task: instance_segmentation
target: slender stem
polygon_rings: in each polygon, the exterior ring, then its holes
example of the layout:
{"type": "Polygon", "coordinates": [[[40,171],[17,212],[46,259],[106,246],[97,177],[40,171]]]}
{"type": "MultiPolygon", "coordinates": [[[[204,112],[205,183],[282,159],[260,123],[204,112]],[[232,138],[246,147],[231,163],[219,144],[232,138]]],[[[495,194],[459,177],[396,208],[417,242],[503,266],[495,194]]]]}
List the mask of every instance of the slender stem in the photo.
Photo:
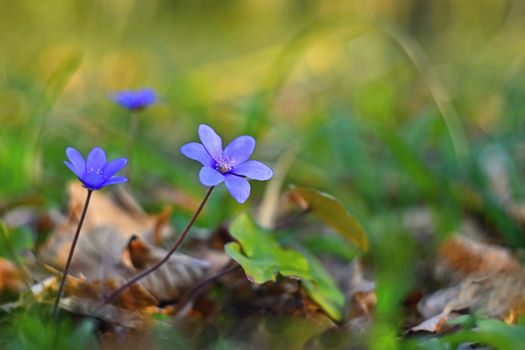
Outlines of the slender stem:
{"type": "Polygon", "coordinates": [[[139,125],[139,113],[136,111],[131,111],[129,117],[130,118],[127,139],[127,146],[126,144],[128,158],[128,162],[126,170],[128,179],[131,179],[133,163],[133,143],[136,136],[139,125]]]}
{"type": "Polygon", "coordinates": [[[53,316],[56,322],[58,320],[59,302],[63,292],[68,273],[72,260],[73,255],[87,211],[93,191],[91,190],[87,190],[87,195],[77,228],[68,256],[61,280],[56,298],[54,305],[53,312],[53,316]]]}
{"type": "Polygon", "coordinates": [[[208,189],[206,194],[201,202],[199,206],[191,218],[184,230],[178,239],[166,255],[165,257],[160,260],[155,264],[148,269],[142,272],[114,291],[110,295],[105,298],[103,305],[107,304],[111,301],[117,296],[125,290],[134,284],[147,275],[158,269],[162,265],[166,262],[179,247],[186,236],[207,202],[214,188],[213,186],[208,189]]]}
{"type": "Polygon", "coordinates": [[[176,316],[184,307],[190,301],[200,294],[199,293],[204,288],[215,281],[219,278],[225,275],[235,271],[241,267],[236,261],[230,260],[225,267],[215,274],[204,279],[200,281],[196,284],[189,290],[185,293],[171,313],[171,314],[176,316]]]}

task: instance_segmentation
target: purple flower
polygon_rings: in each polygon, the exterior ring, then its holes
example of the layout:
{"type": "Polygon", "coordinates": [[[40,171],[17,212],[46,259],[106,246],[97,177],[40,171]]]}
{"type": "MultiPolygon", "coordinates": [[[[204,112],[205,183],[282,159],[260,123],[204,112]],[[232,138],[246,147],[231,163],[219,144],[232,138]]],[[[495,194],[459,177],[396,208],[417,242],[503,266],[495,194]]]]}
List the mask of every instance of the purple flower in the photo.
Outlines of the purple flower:
{"type": "Polygon", "coordinates": [[[272,170],[267,166],[261,162],[249,159],[255,147],[256,142],[254,138],[250,136],[240,136],[235,139],[223,150],[222,145],[222,140],[211,127],[201,124],[199,127],[199,136],[201,143],[193,142],[182,146],[180,150],[182,154],[189,158],[200,162],[203,166],[200,171],[199,176],[201,183],[206,186],[216,186],[224,181],[227,189],[237,202],[244,203],[248,198],[250,194],[250,185],[246,178],[257,180],[269,180],[273,175],[272,170]]]}
{"type": "Polygon", "coordinates": [[[135,90],[137,91],[129,90],[124,90],[114,95],[113,100],[117,103],[122,107],[129,110],[138,111],[143,109],[156,102],[157,97],[154,90],[146,88],[145,89],[135,90]]]}
{"type": "Polygon", "coordinates": [[[66,154],[69,160],[70,161],[64,161],[65,165],[76,175],[83,184],[86,189],[91,190],[96,190],[109,185],[126,182],[128,179],[123,176],[113,176],[119,171],[127,165],[127,158],[118,158],[113,160],[108,163],[106,158],[106,154],[102,148],[98,147],[93,148],[88,155],[85,161],[81,153],[72,147],[68,147],[66,150],[66,154]]]}

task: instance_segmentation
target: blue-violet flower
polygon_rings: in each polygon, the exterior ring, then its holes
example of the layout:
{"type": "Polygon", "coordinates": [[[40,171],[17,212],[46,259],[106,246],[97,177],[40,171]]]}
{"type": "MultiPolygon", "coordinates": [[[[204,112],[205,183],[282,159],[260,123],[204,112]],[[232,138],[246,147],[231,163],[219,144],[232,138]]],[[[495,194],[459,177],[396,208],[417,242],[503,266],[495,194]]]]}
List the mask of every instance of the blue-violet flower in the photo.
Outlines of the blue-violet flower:
{"type": "Polygon", "coordinates": [[[106,154],[102,148],[98,147],[93,148],[89,153],[85,161],[81,153],[72,147],[68,147],[66,150],[66,154],[69,160],[70,161],[64,161],[65,165],[77,176],[87,190],[97,190],[103,187],[110,185],[126,182],[128,179],[123,176],[113,176],[127,165],[127,158],[118,158],[113,160],[108,163],[106,158],[106,154]]]}
{"type": "Polygon", "coordinates": [[[201,183],[206,186],[215,186],[223,182],[230,193],[237,202],[244,203],[248,198],[250,194],[250,185],[246,178],[260,181],[269,180],[273,175],[272,170],[264,164],[258,161],[249,159],[254,150],[256,142],[254,138],[250,136],[240,136],[236,138],[223,150],[221,137],[208,125],[203,124],[199,126],[199,136],[201,143],[193,142],[182,146],[180,150],[182,154],[189,158],[200,162],[203,166],[200,171],[199,176],[201,183]]]}
{"type": "Polygon", "coordinates": [[[119,92],[113,96],[113,100],[117,103],[122,107],[126,109],[134,111],[138,111],[143,109],[156,102],[157,97],[155,91],[148,88],[137,90],[124,90],[119,92]]]}

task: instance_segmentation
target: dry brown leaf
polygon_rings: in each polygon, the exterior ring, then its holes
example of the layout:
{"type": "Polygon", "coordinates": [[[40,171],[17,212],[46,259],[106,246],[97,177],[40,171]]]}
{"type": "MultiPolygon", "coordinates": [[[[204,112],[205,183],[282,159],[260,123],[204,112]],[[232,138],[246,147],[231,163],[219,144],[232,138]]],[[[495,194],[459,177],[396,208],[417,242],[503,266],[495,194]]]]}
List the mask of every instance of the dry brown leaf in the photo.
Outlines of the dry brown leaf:
{"type": "Polygon", "coordinates": [[[121,308],[111,305],[107,305],[103,308],[99,308],[100,304],[90,299],[86,299],[73,297],[61,298],[60,305],[61,308],[70,312],[79,314],[93,316],[116,325],[118,325],[126,328],[137,329],[141,329],[146,327],[148,323],[148,319],[141,313],[121,308]]]}
{"type": "Polygon", "coordinates": [[[18,292],[22,291],[25,287],[26,280],[28,280],[23,276],[26,276],[25,273],[12,262],[4,258],[0,258],[0,295],[6,291],[14,292],[18,292]]]}
{"type": "Polygon", "coordinates": [[[525,274],[520,264],[507,249],[461,236],[457,236],[444,243],[440,250],[441,263],[463,278],[458,284],[449,288],[435,292],[421,301],[418,307],[422,315],[426,318],[432,318],[439,314],[447,314],[454,311],[466,310],[483,316],[499,318],[507,322],[515,322],[518,316],[525,314],[525,274]]]}
{"type": "Polygon", "coordinates": [[[443,312],[430,318],[411,328],[406,332],[409,333],[420,332],[441,333],[445,332],[451,329],[453,327],[446,322],[453,319],[459,315],[455,313],[443,312]]]}
{"type": "Polygon", "coordinates": [[[460,292],[461,285],[457,285],[452,287],[439,290],[422,299],[418,304],[418,312],[422,315],[424,319],[428,319],[443,312],[451,300],[457,299],[460,292]]]}
{"type": "MultiPolygon", "coordinates": [[[[203,278],[209,266],[206,262],[188,257],[184,255],[175,253],[170,258],[168,261],[155,271],[143,278],[140,282],[142,285],[160,300],[174,300],[178,298],[183,290],[191,286],[196,282],[203,278]]],[[[146,269],[153,265],[165,256],[167,252],[165,249],[149,246],[143,241],[136,237],[130,247],[140,245],[140,260],[135,256],[135,261],[140,261],[140,266],[146,269]]],[[[129,249],[130,257],[133,255],[133,249],[129,249]]]]}
{"type": "MultiPolygon", "coordinates": [[[[68,274],[66,281],[64,295],[67,297],[85,300],[90,300],[90,303],[95,302],[100,306],[102,301],[106,295],[117,288],[126,281],[121,277],[117,276],[101,280],[91,280],[82,275],[77,277],[68,274]]],[[[118,306],[129,309],[140,309],[158,304],[158,300],[140,283],[136,283],[121,294],[113,303],[118,306]]],[[[35,296],[44,295],[44,291],[52,291],[56,292],[58,285],[57,281],[61,278],[61,272],[49,266],[44,267],[55,276],[51,279],[47,279],[42,283],[36,284],[32,290],[35,296]]]]}
{"type": "MultiPolygon", "coordinates": [[[[98,191],[93,193],[92,201],[79,239],[71,266],[66,291],[66,295],[100,302],[104,297],[127,281],[165,256],[167,250],[152,246],[163,237],[173,231],[168,225],[170,210],[166,210],[159,215],[153,216],[146,215],[134,200],[125,192],[117,192],[117,198],[98,191]],[[76,278],[78,283],[72,282],[76,278]]],[[[159,300],[176,300],[184,290],[203,277],[208,268],[208,263],[176,253],[165,264],[121,295],[114,303],[126,308],[134,309],[158,304],[159,300]]],[[[69,205],[71,212],[68,219],[58,225],[49,240],[39,253],[39,261],[59,270],[63,269],[77,223],[79,212],[83,204],[85,190],[79,184],[72,184],[70,188],[71,200],[69,205]]]]}
{"type": "MultiPolygon", "coordinates": [[[[467,295],[472,295],[470,305],[471,309],[480,314],[501,319],[507,321],[516,321],[517,317],[524,314],[525,310],[525,277],[522,272],[517,273],[498,274],[487,277],[481,280],[474,280],[468,279],[462,285],[462,292],[466,290],[467,295]]],[[[451,309],[455,307],[459,300],[451,303],[447,307],[451,309]]]]}
{"type": "MultiPolygon", "coordinates": [[[[139,283],[135,284],[127,290],[123,292],[121,297],[116,301],[116,305],[102,305],[100,301],[106,290],[112,290],[122,284],[124,281],[110,280],[92,282],[83,277],[79,278],[68,275],[66,280],[65,297],[61,298],[59,305],[61,309],[74,313],[96,317],[115,325],[133,329],[140,329],[145,327],[148,323],[148,319],[144,314],[158,313],[154,307],[158,301],[139,283]]],[[[49,266],[43,266],[47,269],[54,275],[34,285],[31,289],[34,299],[42,303],[51,303],[55,296],[58,288],[58,282],[61,276],[60,272],[49,266]]]]}
{"type": "Polygon", "coordinates": [[[439,327],[443,320],[448,320],[454,311],[468,311],[480,316],[497,318],[509,323],[515,323],[520,315],[525,315],[525,295],[523,291],[525,287],[525,276],[519,272],[494,274],[483,277],[468,277],[458,285],[432,294],[423,300],[419,305],[419,309],[423,316],[428,319],[409,331],[416,331],[425,330],[431,332],[440,332],[444,330],[439,327]],[[430,316],[434,312],[439,313],[430,316]]]}
{"type": "MultiPolygon", "coordinates": [[[[159,215],[146,215],[137,203],[124,191],[117,191],[112,195],[99,191],[94,191],[91,201],[82,229],[82,237],[94,233],[93,239],[97,239],[96,234],[99,227],[110,227],[114,229],[113,244],[119,247],[125,246],[132,235],[137,235],[152,245],[162,239],[173,235],[173,230],[167,223],[167,213],[163,212],[159,215]]],[[[40,251],[39,257],[45,262],[57,268],[63,268],[84,203],[86,191],[79,183],[75,182],[70,184],[68,189],[70,197],[68,218],[59,223],[44,246],[40,251]]]]}
{"type": "Polygon", "coordinates": [[[423,315],[428,315],[431,308],[428,304],[445,304],[440,312],[447,312],[468,310],[479,315],[496,318],[510,322],[515,322],[517,317],[525,313],[525,293],[523,293],[525,286],[525,276],[521,273],[509,273],[505,274],[494,274],[490,276],[482,277],[468,277],[458,285],[444,291],[439,291],[425,298],[420,305],[420,309],[423,315]],[[447,300],[443,297],[445,293],[449,299],[447,300]],[[441,299],[436,303],[435,299],[441,299]]]}
{"type": "Polygon", "coordinates": [[[375,282],[365,279],[362,262],[358,259],[356,259],[349,265],[350,279],[348,287],[349,291],[347,295],[348,304],[346,313],[350,320],[362,317],[366,317],[371,319],[372,313],[377,303],[377,297],[375,291],[375,282]]]}
{"type": "MultiPolygon", "coordinates": [[[[77,248],[70,271],[71,277],[78,277],[91,286],[91,290],[84,286],[71,291],[71,295],[77,295],[77,291],[86,290],[93,300],[101,300],[106,295],[143,270],[148,268],[166,255],[167,251],[161,248],[153,247],[138,238],[134,238],[132,242],[139,242],[141,246],[141,261],[140,268],[136,268],[131,261],[130,243],[120,247],[114,244],[113,239],[115,232],[113,228],[101,227],[94,233],[89,233],[84,236],[80,236],[77,248]],[[96,235],[98,239],[91,239],[96,235]]],[[[209,265],[205,262],[175,253],[170,258],[167,262],[158,269],[127,290],[117,299],[116,303],[127,308],[132,308],[158,304],[157,300],[176,300],[184,290],[191,286],[197,281],[204,277],[209,265]],[[153,299],[145,296],[146,294],[153,295],[153,299]]]]}
{"type": "Polygon", "coordinates": [[[444,243],[439,250],[441,261],[454,271],[458,272],[464,276],[471,275],[486,275],[494,273],[504,273],[522,271],[521,264],[512,255],[509,250],[495,245],[491,245],[463,236],[457,235],[444,243]]]}
{"type": "Polygon", "coordinates": [[[355,293],[355,299],[357,302],[364,315],[370,315],[375,308],[375,307],[377,303],[377,297],[375,291],[359,291],[355,293]]]}
{"type": "Polygon", "coordinates": [[[47,301],[51,302],[50,295],[55,293],[58,288],[58,278],[55,276],[50,276],[40,281],[33,285],[30,289],[34,299],[39,302],[44,303],[47,299],[47,301]]]}
{"type": "MultiPolygon", "coordinates": [[[[90,299],[94,301],[98,301],[103,300],[104,296],[124,283],[124,278],[116,277],[110,279],[90,281],[84,277],[78,278],[68,276],[67,282],[65,290],[65,294],[76,298],[86,299],[90,299]]],[[[115,304],[128,309],[137,309],[158,304],[158,300],[139,283],[132,286],[123,292],[117,300],[115,304]]]]}
{"type": "Polygon", "coordinates": [[[375,290],[375,283],[365,278],[363,265],[360,259],[355,259],[350,265],[348,269],[349,274],[346,289],[348,290],[347,295],[347,304],[345,308],[345,312],[344,329],[351,334],[362,334],[370,330],[373,323],[373,312],[377,304],[377,296],[375,290]]]}

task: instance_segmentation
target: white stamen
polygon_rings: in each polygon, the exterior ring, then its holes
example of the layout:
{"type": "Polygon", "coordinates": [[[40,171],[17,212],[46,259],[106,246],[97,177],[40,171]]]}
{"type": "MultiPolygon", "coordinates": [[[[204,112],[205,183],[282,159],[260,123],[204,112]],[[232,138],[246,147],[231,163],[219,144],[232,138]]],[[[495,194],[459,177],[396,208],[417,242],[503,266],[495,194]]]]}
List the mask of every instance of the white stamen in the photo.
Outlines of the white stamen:
{"type": "Polygon", "coordinates": [[[216,169],[222,173],[226,173],[234,169],[236,164],[234,159],[232,158],[227,157],[223,156],[216,163],[216,169]]]}

